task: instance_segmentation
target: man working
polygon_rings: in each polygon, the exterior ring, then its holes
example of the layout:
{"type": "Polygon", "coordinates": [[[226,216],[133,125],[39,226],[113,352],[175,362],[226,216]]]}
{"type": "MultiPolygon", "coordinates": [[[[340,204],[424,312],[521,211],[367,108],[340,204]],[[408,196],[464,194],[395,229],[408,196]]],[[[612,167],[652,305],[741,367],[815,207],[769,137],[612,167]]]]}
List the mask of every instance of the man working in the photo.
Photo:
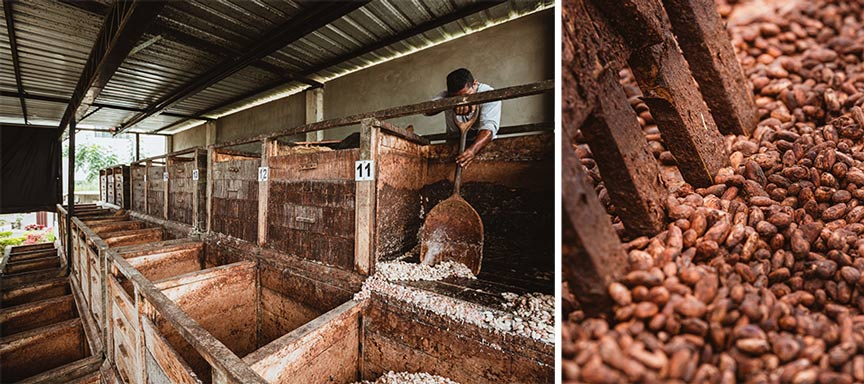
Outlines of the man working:
{"type": "MultiPolygon", "coordinates": [[[[466,141],[471,143],[456,160],[465,169],[485,146],[495,138],[500,125],[501,107],[501,101],[494,101],[478,105],[462,106],[444,110],[447,129],[448,133],[460,133],[460,127],[469,127],[466,141]]],[[[460,68],[447,75],[447,90],[438,95],[435,100],[447,97],[462,96],[493,90],[491,86],[476,81],[470,71],[464,68],[460,68]]],[[[441,112],[441,110],[426,114],[430,116],[441,112]]]]}

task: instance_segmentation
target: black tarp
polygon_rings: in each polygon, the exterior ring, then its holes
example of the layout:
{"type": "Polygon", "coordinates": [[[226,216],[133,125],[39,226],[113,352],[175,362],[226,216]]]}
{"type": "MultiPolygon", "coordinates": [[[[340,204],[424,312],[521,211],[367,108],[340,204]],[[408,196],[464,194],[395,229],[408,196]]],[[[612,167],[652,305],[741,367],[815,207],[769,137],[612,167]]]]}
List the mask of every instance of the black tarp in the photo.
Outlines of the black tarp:
{"type": "Polygon", "coordinates": [[[39,211],[53,211],[60,198],[59,184],[61,147],[56,130],[48,129],[0,125],[0,175],[0,213],[19,213],[39,211]]]}

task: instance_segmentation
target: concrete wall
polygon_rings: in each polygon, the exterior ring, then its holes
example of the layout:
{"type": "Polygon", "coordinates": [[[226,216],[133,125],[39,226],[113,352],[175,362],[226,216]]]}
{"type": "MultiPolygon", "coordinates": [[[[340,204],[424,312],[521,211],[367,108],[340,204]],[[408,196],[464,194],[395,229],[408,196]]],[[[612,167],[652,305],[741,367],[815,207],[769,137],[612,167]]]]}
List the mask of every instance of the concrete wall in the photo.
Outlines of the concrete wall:
{"type": "MultiPolygon", "coordinates": [[[[324,119],[329,119],[396,106],[426,101],[446,89],[446,74],[460,67],[469,68],[478,81],[500,88],[554,78],[554,13],[550,9],[496,26],[416,53],[332,80],[326,84],[324,94],[324,119]]],[[[502,107],[501,126],[552,121],[554,116],[554,96],[550,94],[505,101],[502,107]]],[[[443,113],[433,117],[413,116],[390,120],[400,126],[414,125],[417,134],[443,133],[445,129],[443,113]]],[[[354,131],[358,127],[345,127],[326,131],[325,139],[339,139],[354,131]]]]}
{"type": "MultiPolygon", "coordinates": [[[[501,88],[554,78],[554,11],[550,9],[512,21],[326,82],[324,90],[324,120],[396,106],[426,101],[446,88],[446,74],[457,68],[464,67],[470,69],[478,80],[497,88],[501,88]]],[[[305,123],[305,95],[301,93],[217,119],[216,143],[284,129],[305,123]]],[[[501,126],[553,121],[554,113],[554,96],[547,94],[505,101],[502,110],[501,126]]],[[[412,116],[389,121],[401,126],[413,125],[418,134],[443,133],[445,129],[442,113],[434,117],[412,116]]],[[[203,125],[174,135],[174,151],[206,143],[205,129],[203,125]]],[[[359,129],[358,125],[325,131],[325,139],[341,139],[359,129]]]]}
{"type": "Polygon", "coordinates": [[[173,148],[168,150],[170,152],[197,146],[204,146],[206,143],[206,125],[203,124],[194,128],[177,133],[173,137],[173,148]]]}
{"type": "MultiPolygon", "coordinates": [[[[255,136],[297,126],[305,123],[305,95],[300,93],[264,104],[226,116],[216,120],[216,133],[215,142],[218,143],[255,136]]],[[[206,145],[206,128],[203,124],[199,126],[174,135],[173,151],[178,151],[190,147],[206,145]]],[[[253,151],[260,151],[260,144],[251,144],[231,148],[236,150],[253,151]]]]}

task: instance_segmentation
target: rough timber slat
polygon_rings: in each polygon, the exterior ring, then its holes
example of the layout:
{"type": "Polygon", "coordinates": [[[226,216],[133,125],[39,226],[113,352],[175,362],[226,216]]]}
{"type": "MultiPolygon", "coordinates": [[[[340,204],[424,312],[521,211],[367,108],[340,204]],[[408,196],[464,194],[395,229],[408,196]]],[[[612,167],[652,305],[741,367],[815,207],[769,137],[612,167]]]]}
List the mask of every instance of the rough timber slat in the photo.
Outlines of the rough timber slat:
{"type": "Polygon", "coordinates": [[[712,0],[663,0],[678,42],[688,62],[693,76],[699,84],[702,96],[708,105],[720,131],[725,134],[751,135],[758,121],[751,84],[745,77],[734,51],[727,32],[712,0]]]}
{"type": "Polygon", "coordinates": [[[611,304],[606,291],[605,287],[623,273],[627,265],[627,258],[604,209],[593,190],[586,182],[581,163],[573,151],[563,151],[562,200],[564,212],[574,232],[577,251],[574,255],[564,254],[562,276],[583,303],[595,303],[599,306],[585,305],[585,308],[604,308],[611,304]]]}
{"type": "MultiPolygon", "coordinates": [[[[577,72],[576,79],[577,83],[564,90],[567,100],[577,100],[579,89],[589,94],[599,95],[590,102],[595,105],[586,116],[565,116],[565,143],[569,143],[577,127],[573,125],[572,118],[583,119],[582,131],[594,155],[617,213],[628,230],[638,235],[652,235],[661,231],[665,223],[664,204],[666,191],[661,181],[659,168],[650,152],[635,113],[627,101],[626,96],[618,80],[617,71],[609,69],[595,70],[598,56],[594,44],[599,41],[588,14],[579,2],[572,2],[564,13],[567,43],[573,48],[567,56],[573,60],[565,63],[566,70],[577,72]]],[[[568,145],[565,150],[572,152],[568,145]]]]}
{"type": "Polygon", "coordinates": [[[631,54],[630,65],[644,95],[643,99],[648,106],[657,124],[670,151],[674,155],[681,173],[685,180],[696,187],[706,187],[711,185],[719,169],[728,165],[728,159],[723,140],[689,70],[688,66],[671,33],[667,33],[667,39],[662,43],[636,50],[631,54]]]}
{"type": "Polygon", "coordinates": [[[595,0],[584,4],[591,9],[598,8],[602,12],[589,11],[595,24],[602,26],[600,30],[619,33],[628,44],[629,57],[628,62],[643,94],[643,99],[648,106],[668,148],[675,158],[684,180],[697,187],[710,186],[718,170],[729,164],[722,138],[686,62],[668,25],[667,16],[660,0],[628,0],[621,4],[595,0]]]}

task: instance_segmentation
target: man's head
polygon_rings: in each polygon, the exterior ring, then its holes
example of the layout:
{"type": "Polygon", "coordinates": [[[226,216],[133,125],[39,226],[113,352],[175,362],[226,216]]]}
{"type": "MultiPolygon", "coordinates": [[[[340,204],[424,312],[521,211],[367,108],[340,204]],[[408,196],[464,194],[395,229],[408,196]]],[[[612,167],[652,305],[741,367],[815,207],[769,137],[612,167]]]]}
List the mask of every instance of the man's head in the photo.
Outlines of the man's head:
{"type": "Polygon", "coordinates": [[[447,92],[449,96],[458,96],[476,93],[476,83],[474,78],[470,71],[464,68],[460,68],[453,71],[447,75],[447,92]]]}

